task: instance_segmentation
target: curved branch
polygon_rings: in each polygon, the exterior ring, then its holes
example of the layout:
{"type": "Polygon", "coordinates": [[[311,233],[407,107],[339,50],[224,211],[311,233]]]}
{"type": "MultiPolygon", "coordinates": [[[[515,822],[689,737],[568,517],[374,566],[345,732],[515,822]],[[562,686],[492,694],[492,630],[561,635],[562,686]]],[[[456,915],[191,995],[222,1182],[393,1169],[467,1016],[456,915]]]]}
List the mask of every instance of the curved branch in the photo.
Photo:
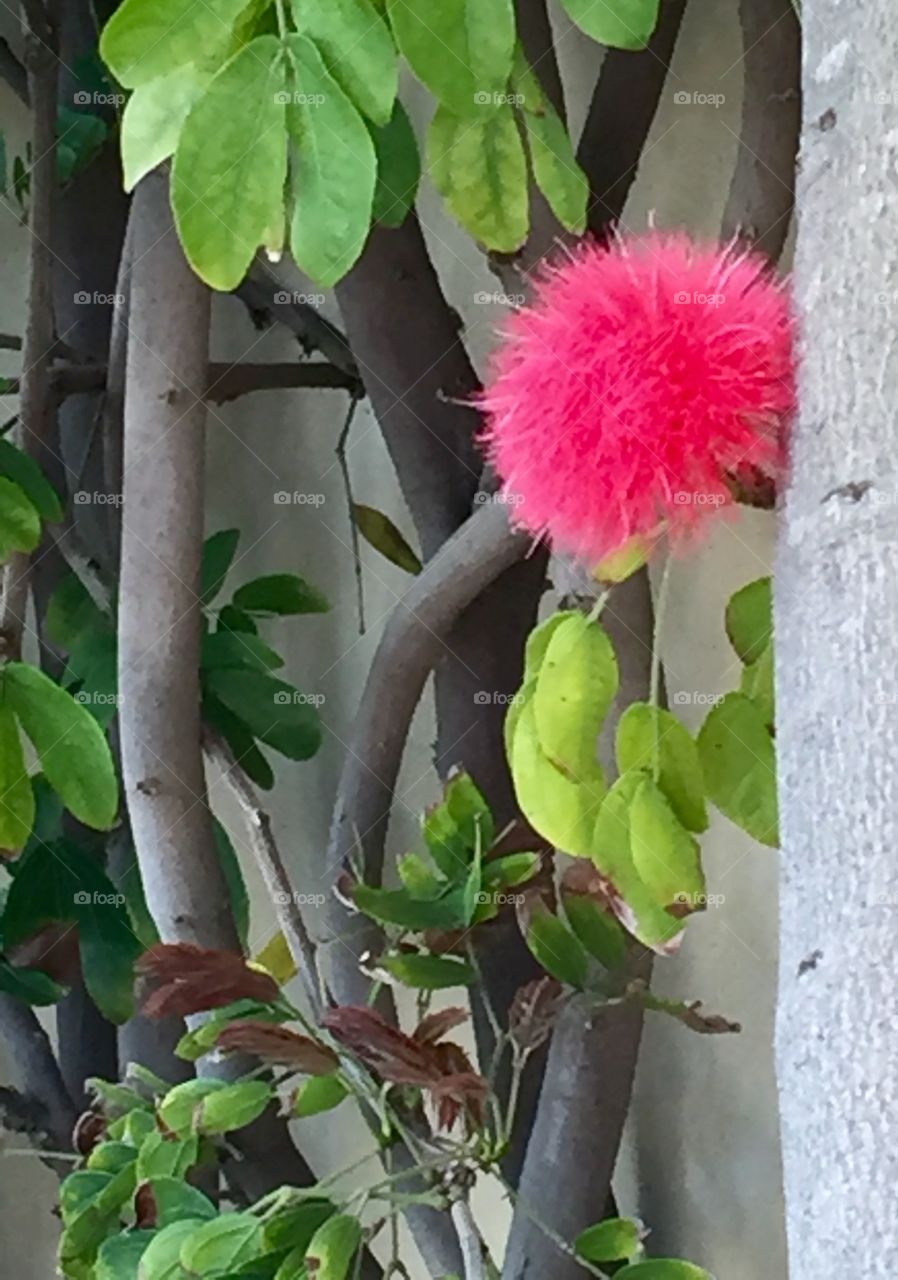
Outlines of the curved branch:
{"type": "Polygon", "coordinates": [[[740,0],[740,19],[743,35],[744,91],[738,158],[723,222],[723,237],[739,235],[777,260],[787,239],[794,200],[796,165],[801,125],[801,28],[791,0],[740,0]]]}
{"type": "Polygon", "coordinates": [[[65,1084],[48,1037],[32,1008],[10,995],[0,992],[0,1033],[8,1051],[13,1075],[12,1082],[20,1096],[25,1100],[39,1127],[57,1151],[69,1151],[78,1112],[65,1084]]]}

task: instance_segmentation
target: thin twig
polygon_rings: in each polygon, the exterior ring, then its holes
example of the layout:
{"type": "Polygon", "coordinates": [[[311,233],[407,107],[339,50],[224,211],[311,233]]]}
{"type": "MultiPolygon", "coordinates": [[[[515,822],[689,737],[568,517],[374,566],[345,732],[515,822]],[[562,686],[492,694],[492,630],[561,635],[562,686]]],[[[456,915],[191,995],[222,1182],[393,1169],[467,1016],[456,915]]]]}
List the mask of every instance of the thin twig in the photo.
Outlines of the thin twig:
{"type": "Polygon", "coordinates": [[[356,584],[360,635],[364,635],[366,629],[364,587],[360,549],[360,543],[351,478],[346,452],[346,446],[358,403],[358,397],[353,395],[336,448],[336,453],[342,477],[347,500],[356,584]]]}
{"type": "Polygon", "coordinates": [[[324,1007],[315,949],[307,930],[282,858],[272,833],[270,817],[261,808],[252,784],[224,741],[208,731],[204,736],[204,745],[208,758],[219,767],[245,815],[249,827],[252,849],[275,908],[279,923],[315,1016],[320,1016],[324,1007]]]}

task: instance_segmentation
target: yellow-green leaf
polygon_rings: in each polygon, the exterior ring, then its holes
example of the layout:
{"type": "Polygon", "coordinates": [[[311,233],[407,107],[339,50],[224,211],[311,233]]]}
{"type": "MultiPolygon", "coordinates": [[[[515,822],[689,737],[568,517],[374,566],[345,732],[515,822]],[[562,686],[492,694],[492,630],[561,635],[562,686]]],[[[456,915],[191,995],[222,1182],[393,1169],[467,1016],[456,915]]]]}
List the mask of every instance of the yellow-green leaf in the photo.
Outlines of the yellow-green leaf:
{"type": "Polygon", "coordinates": [[[498,96],[506,92],[513,59],[515,24],[512,0],[399,0],[389,0],[388,9],[391,25],[399,47],[414,72],[439,100],[458,115],[476,116],[491,109],[498,96]]]}
{"type": "Polygon", "coordinates": [[[7,478],[0,476],[0,558],[5,559],[14,550],[30,552],[37,548],[41,535],[41,526],[38,511],[20,486],[7,478]]]}
{"type": "Polygon", "coordinates": [[[35,814],[35,802],[31,782],[26,768],[22,746],[15,717],[7,706],[0,704],[0,849],[7,851],[21,851],[33,829],[35,814]]]}
{"type": "Polygon", "coordinates": [[[630,848],[635,869],[659,905],[667,907],[674,903],[693,910],[704,902],[705,884],[698,845],[678,820],[664,795],[651,778],[646,777],[635,792],[630,808],[630,848]]]}
{"type": "Polygon", "coordinates": [[[596,767],[598,734],[617,691],[619,680],[617,662],[610,639],[602,628],[580,613],[566,620],[552,632],[538,675],[534,700],[535,723],[541,749],[554,764],[573,779],[587,779],[596,767]]]}
{"type": "Polygon", "coordinates": [[[203,4],[192,0],[124,0],[106,24],[100,39],[100,53],[117,80],[125,87],[133,88],[200,58],[209,62],[226,55],[230,48],[236,23],[247,5],[247,0],[212,0],[203,4]]]}
{"type": "Polygon", "coordinates": [[[130,192],[144,176],[175,153],[182,128],[192,107],[204,91],[210,77],[201,73],[190,63],[141,85],[133,92],[124,109],[121,124],[121,148],[125,190],[130,192]]]}
{"type": "Polygon", "coordinates": [[[586,175],[577,162],[572,142],[566,126],[545,95],[539,82],[519,48],[516,58],[514,87],[524,99],[522,117],[527,132],[532,170],[537,184],[561,224],[577,235],[585,231],[589,185],[586,175]]]}
{"type": "Polygon", "coordinates": [[[699,734],[698,743],[708,795],[716,806],[731,820],[763,844],[775,847],[778,843],[778,819],[775,746],[760,709],[742,694],[733,693],[726,696],[709,714],[699,734]]]}
{"type": "Polygon", "coordinates": [[[593,827],[604,790],[600,766],[596,763],[591,777],[581,782],[575,782],[555,767],[542,750],[537,732],[532,699],[524,703],[516,712],[511,758],[511,770],[518,802],[524,815],[538,833],[560,850],[580,856],[590,856],[592,849],[593,827]]]}
{"type": "Polygon", "coordinates": [[[390,119],[398,85],[398,60],[389,28],[368,0],[291,0],[298,31],[311,39],[320,50],[333,77],[359,110],[376,123],[384,126],[390,119]]]}
{"type": "Polygon", "coordinates": [[[421,561],[409,545],[393,522],[383,513],[372,507],[359,503],[353,503],[353,515],[359,532],[370,545],[393,564],[411,574],[420,573],[422,566],[421,561]]]}
{"type": "Polygon", "coordinates": [[[503,104],[482,112],[473,118],[457,115],[444,106],[438,108],[430,125],[427,149],[431,178],[455,218],[484,248],[512,254],[523,245],[529,226],[529,202],[526,158],[519,130],[511,106],[503,104]]]}
{"type": "Polygon", "coordinates": [[[707,829],[708,821],[701,764],[696,743],[682,723],[669,711],[644,703],[632,703],[620,718],[616,735],[616,755],[620,773],[641,768],[653,772],[657,763],[658,770],[657,781],[679,819],[690,831],[701,832],[707,829]]]}

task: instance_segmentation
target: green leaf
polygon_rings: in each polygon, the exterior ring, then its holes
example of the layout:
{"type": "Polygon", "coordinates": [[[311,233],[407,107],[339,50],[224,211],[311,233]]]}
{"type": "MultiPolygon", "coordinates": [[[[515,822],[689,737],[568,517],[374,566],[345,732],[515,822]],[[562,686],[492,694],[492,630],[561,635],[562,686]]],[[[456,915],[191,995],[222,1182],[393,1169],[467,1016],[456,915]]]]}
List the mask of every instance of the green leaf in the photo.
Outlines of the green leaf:
{"type": "Polygon", "coordinates": [[[726,610],[726,628],[731,644],[743,663],[748,664],[758,659],[772,638],[772,581],[770,577],[764,577],[746,585],[731,597],[726,610]]]}
{"type": "Polygon", "coordinates": [[[218,630],[226,630],[242,634],[257,634],[258,628],[252,617],[243,611],[230,604],[223,607],[218,614],[218,630]]]}
{"type": "Polygon", "coordinates": [[[376,550],[393,564],[411,574],[418,574],[422,568],[422,563],[398,529],[388,516],[372,507],[355,502],[352,509],[356,525],[361,536],[376,550]]]}
{"type": "Polygon", "coordinates": [[[471,985],[477,978],[476,972],[470,964],[460,958],[425,954],[402,953],[380,956],[377,966],[403,985],[417,989],[438,990],[471,985]]]}
{"type": "Polygon", "coordinates": [[[358,1220],[346,1214],[331,1216],[316,1232],[308,1246],[306,1254],[306,1265],[316,1280],[345,1280],[362,1241],[362,1228],[358,1220]]]}
{"type": "Polygon", "coordinates": [[[561,0],[561,4],[573,22],[588,35],[597,41],[610,47],[626,49],[641,49],[647,44],[657,22],[660,0],[613,0],[609,3],[598,3],[594,0],[561,0]]]}
{"type": "Polygon", "coordinates": [[[289,758],[300,761],[308,759],[316,753],[321,743],[321,728],[317,709],[291,686],[264,673],[248,669],[233,669],[208,672],[205,685],[255,736],[289,758]]]}
{"type": "Polygon", "coordinates": [[[78,173],[87,168],[102,146],[109,134],[108,126],[101,117],[90,112],[60,107],[58,114],[57,174],[60,182],[67,183],[78,173]]]}
{"type": "Polygon", "coordinates": [[[427,146],[429,168],[432,179],[454,217],[486,249],[506,253],[516,252],[526,240],[529,224],[529,203],[526,156],[511,106],[502,105],[489,111],[484,110],[474,119],[454,114],[443,105],[438,108],[430,125],[427,146]]]}
{"type": "Polygon", "coordinates": [[[274,1280],[308,1280],[308,1273],[305,1263],[305,1247],[290,1250],[280,1264],[274,1276],[274,1280]]]}
{"type": "Polygon", "coordinates": [[[622,927],[615,917],[590,895],[562,888],[562,902],[566,918],[574,934],[587,951],[607,969],[614,971],[624,963],[627,955],[627,939],[622,927]]]}
{"type": "Polygon", "coordinates": [[[51,522],[58,522],[64,518],[64,508],[58,495],[45,476],[37,462],[7,439],[0,437],[0,475],[15,483],[23,491],[42,519],[51,522]]]}
{"type": "Polygon", "coordinates": [[[80,579],[73,573],[69,573],[60,582],[51,596],[47,606],[45,622],[48,639],[69,653],[85,637],[93,638],[102,633],[113,630],[112,620],[101,611],[80,579]]]}
{"type": "Polygon", "coordinates": [[[58,984],[46,974],[37,969],[13,966],[0,957],[0,990],[27,1004],[40,1007],[55,1004],[66,994],[66,989],[58,984]]]}
{"type": "Polygon", "coordinates": [[[589,185],[587,177],[577,162],[572,142],[566,126],[544,93],[537,77],[530,67],[520,46],[515,57],[514,87],[523,98],[523,121],[527,131],[531,163],[536,182],[559,221],[569,230],[579,235],[585,231],[589,185]]]}
{"type": "Polygon", "coordinates": [[[183,1178],[196,1163],[198,1156],[198,1138],[193,1134],[180,1138],[173,1138],[162,1133],[157,1129],[146,1136],[138,1152],[137,1165],[137,1180],[141,1182],[160,1177],[183,1178]]]}
{"type": "Polygon", "coordinates": [[[147,1247],[157,1234],[154,1230],[130,1230],[110,1238],[100,1247],[94,1269],[94,1280],[137,1280],[140,1261],[147,1247]]]}
{"type": "Polygon", "coordinates": [[[775,847],[778,843],[778,819],[775,747],[761,710],[741,694],[731,693],[711,710],[697,738],[707,790],[712,801],[728,818],[763,844],[775,847]]]}
{"type": "Polygon", "coordinates": [[[81,1213],[112,1180],[112,1175],[106,1172],[82,1170],[77,1170],[66,1177],[60,1185],[60,1210],[63,1222],[66,1226],[81,1213]]]}
{"type": "Polygon", "coordinates": [[[214,1274],[226,1275],[257,1258],[261,1254],[263,1244],[262,1223],[250,1213],[222,1213],[187,1238],[181,1248],[181,1265],[189,1272],[200,1276],[214,1274]]]}
{"type": "Polygon", "coordinates": [[[330,606],[325,596],[299,576],[291,574],[278,574],[257,578],[247,583],[234,593],[233,604],[243,612],[286,616],[327,612],[330,606]]]}
{"type": "Polygon", "coordinates": [[[664,795],[650,777],[646,777],[635,792],[630,808],[630,847],[635,869],[657,902],[663,906],[678,904],[694,907],[703,903],[706,888],[698,845],[679,822],[664,795]]]}
{"type": "Polygon", "coordinates": [[[203,548],[201,574],[201,599],[203,604],[209,604],[219,593],[230,569],[239,544],[240,532],[237,528],[218,531],[205,540],[203,548]]]}
{"type": "Polygon", "coordinates": [[[286,73],[282,44],[273,36],[260,36],[241,49],[213,78],[191,110],[181,130],[172,171],[172,203],[181,242],[194,270],[210,286],[228,293],[241,282],[260,244],[279,252],[283,243],[284,186],[288,167],[285,123],[286,73]]]}
{"type": "Polygon", "coordinates": [[[19,851],[25,846],[34,825],[36,808],[33,788],[28,774],[18,728],[14,715],[7,706],[0,703],[0,849],[7,851],[19,851]]]}
{"type": "Polygon", "coordinates": [[[88,711],[36,667],[17,662],[7,664],[3,673],[3,693],[6,703],[16,714],[40,758],[44,774],[67,808],[85,825],[102,830],[112,828],[118,808],[118,786],[109,746],[98,724],[88,711]]]}
{"type": "Polygon", "coordinates": [[[438,5],[429,0],[388,0],[389,18],[400,50],[417,76],[432,92],[439,101],[459,116],[476,117],[492,111],[495,96],[505,94],[512,65],[515,35],[513,0],[442,0],[438,5]]]}
{"type": "Polygon", "coordinates": [[[217,1208],[201,1191],[178,1178],[161,1177],[152,1179],[147,1185],[151,1189],[156,1209],[156,1222],[158,1227],[165,1228],[173,1223],[185,1220],[210,1220],[216,1217],[218,1212],[217,1208]]]}
{"type": "Polygon", "coordinates": [[[327,288],[341,279],[358,259],[369,233],[377,167],[374,145],[364,120],[328,71],[315,45],[300,35],[290,35],[288,40],[297,91],[286,115],[295,150],[292,178],[294,208],[291,236],[292,252],[298,267],[320,285],[327,288]]]}
{"type": "Polygon", "coordinates": [[[225,738],[237,761],[252,781],[263,790],[270,790],[274,784],[274,774],[267,760],[258,747],[248,727],[219,700],[204,689],[203,710],[204,718],[225,738]]]}
{"type": "MultiPolygon", "coordinates": [[[[300,1249],[303,1255],[318,1228],[334,1214],[335,1206],[329,1200],[308,1198],[299,1203],[290,1204],[266,1217],[263,1234],[266,1251],[273,1252],[300,1249]]],[[[317,1077],[317,1081],[328,1080],[332,1077],[317,1077]]]]}
{"type": "Polygon", "coordinates": [[[583,989],[587,983],[589,972],[589,963],[586,950],[566,925],[540,901],[532,906],[525,936],[528,948],[546,971],[560,981],[578,989],[583,989]]]}
{"type": "Polygon", "coordinates": [[[332,76],[358,109],[378,124],[385,124],[390,118],[398,87],[398,62],[390,31],[369,0],[329,0],[325,5],[316,0],[291,0],[297,26],[304,36],[309,37],[319,49],[332,76]]]}
{"type": "Polygon", "coordinates": [[[621,717],[616,733],[616,756],[620,773],[641,768],[652,773],[657,757],[658,769],[658,784],[679,819],[690,830],[703,833],[708,825],[701,763],[696,742],[679,720],[667,710],[639,702],[630,705],[621,717]]]}
{"type": "Polygon", "coordinates": [[[610,1218],[581,1232],[574,1241],[574,1246],[578,1255],[588,1261],[599,1263],[633,1259],[638,1256],[641,1250],[641,1233],[640,1224],[632,1219],[610,1218]]]}
{"type": "Polygon", "coordinates": [[[32,552],[40,542],[41,534],[40,518],[37,510],[22,488],[12,481],[0,476],[0,557],[6,559],[13,550],[32,552]]]}
{"type": "Polygon", "coordinates": [[[141,1259],[138,1275],[139,1280],[187,1280],[187,1274],[180,1265],[180,1253],[183,1246],[203,1224],[203,1219],[184,1219],[161,1229],[147,1247],[141,1259]]]}
{"type": "Polygon", "coordinates": [[[615,1280],[714,1280],[710,1273],[698,1266],[686,1261],[666,1259],[652,1259],[628,1265],[616,1273],[615,1280]]]}
{"type": "Polygon", "coordinates": [[[117,80],[125,87],[134,88],[197,59],[199,54],[208,62],[226,55],[232,39],[232,30],[246,7],[247,0],[215,0],[215,4],[196,4],[194,0],[124,0],[107,23],[100,37],[100,53],[117,80]]]}
{"type": "Polygon", "coordinates": [[[263,1113],[274,1095],[271,1087],[266,1081],[244,1081],[229,1085],[206,1096],[199,1107],[197,1125],[200,1132],[212,1135],[221,1134],[246,1127],[263,1113]]]}
{"type": "Polygon", "coordinates": [[[425,899],[416,897],[406,890],[385,890],[359,883],[352,890],[353,900],[360,911],[383,924],[392,924],[418,932],[431,928],[455,928],[465,925],[463,891],[460,887],[449,888],[438,897],[425,899]]]}
{"type": "Polygon", "coordinates": [[[383,126],[371,125],[371,131],[377,158],[377,181],[373,200],[372,219],[383,226],[396,228],[402,224],[415,203],[421,174],[421,161],[417,142],[412,125],[402,104],[396,100],[390,121],[383,126]]]}
{"type": "Polygon", "coordinates": [[[445,879],[435,873],[428,861],[419,854],[410,853],[397,860],[397,871],[402,884],[415,899],[433,900],[441,896],[449,887],[445,879]]]}
{"type": "MultiPolygon", "coordinates": [[[[200,1107],[208,1095],[228,1088],[227,1082],[214,1078],[202,1077],[185,1081],[172,1087],[159,1103],[158,1110],[159,1117],[168,1130],[185,1137],[194,1131],[200,1107]]],[[[141,1176],[150,1176],[140,1171],[141,1176]]]]}
{"type": "Polygon", "coordinates": [[[523,814],[537,832],[558,849],[580,856],[590,856],[593,843],[593,828],[604,791],[604,784],[599,764],[595,764],[592,778],[581,783],[574,781],[553,765],[541,747],[537,732],[533,696],[519,704],[516,710],[510,765],[518,803],[523,814]]]}
{"type": "Polygon", "coordinates": [[[523,852],[516,854],[512,854],[487,862],[483,868],[482,884],[485,890],[502,890],[523,884],[533,878],[541,865],[541,856],[534,852],[523,852]]]}
{"type": "Polygon", "coordinates": [[[775,701],[774,656],[772,641],[766,647],[758,658],[744,668],[739,691],[756,705],[769,729],[773,729],[775,721],[775,701]]]}
{"type": "Polygon", "coordinates": [[[192,107],[204,91],[210,77],[202,74],[194,65],[183,65],[136,88],[125,106],[121,122],[121,148],[125,192],[131,192],[142,178],[175,153],[182,128],[192,107]]]}
{"type": "Polygon", "coordinates": [[[322,1113],[335,1108],[348,1096],[347,1088],[336,1075],[324,1075],[326,1076],[309,1077],[298,1089],[293,1100],[292,1115],[303,1118],[322,1113]]]}
{"type": "Polygon", "coordinates": [[[612,644],[606,632],[598,624],[579,614],[568,619],[552,632],[537,678],[533,707],[539,745],[552,764],[574,780],[589,781],[597,767],[597,740],[600,729],[617,692],[619,683],[618,667],[612,644]]]}
{"type": "Polygon", "coordinates": [[[217,855],[227,887],[234,923],[241,944],[245,949],[249,931],[250,909],[249,897],[242,871],[241,865],[228,833],[218,819],[213,818],[213,833],[217,855]]]}
{"type": "Polygon", "coordinates": [[[132,1146],[120,1141],[103,1141],[93,1148],[87,1160],[86,1167],[90,1170],[95,1170],[114,1174],[126,1167],[136,1159],[137,1152],[132,1146]]]}
{"type": "Polygon", "coordinates": [[[278,669],[284,665],[284,660],[256,635],[227,631],[218,631],[204,636],[202,644],[201,665],[204,669],[224,669],[238,667],[247,667],[263,671],[278,669]]]}

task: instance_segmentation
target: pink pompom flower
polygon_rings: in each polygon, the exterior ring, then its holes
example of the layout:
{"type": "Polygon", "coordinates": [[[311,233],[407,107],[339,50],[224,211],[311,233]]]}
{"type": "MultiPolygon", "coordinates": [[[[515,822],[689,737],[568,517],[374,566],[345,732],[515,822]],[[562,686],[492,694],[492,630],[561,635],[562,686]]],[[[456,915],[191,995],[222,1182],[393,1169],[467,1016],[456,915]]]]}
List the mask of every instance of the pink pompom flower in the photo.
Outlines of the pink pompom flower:
{"type": "Polygon", "coordinates": [[[649,543],[665,532],[676,546],[735,503],[733,482],[742,472],[778,478],[784,466],[784,430],[795,408],[794,325],[786,288],[775,279],[765,258],[734,246],[697,245],[682,233],[654,233],[644,238],[618,241],[607,247],[585,242],[565,261],[546,267],[536,281],[532,302],[508,318],[481,403],[486,415],[484,442],[516,522],[593,566],[635,540],[649,543]]]}

